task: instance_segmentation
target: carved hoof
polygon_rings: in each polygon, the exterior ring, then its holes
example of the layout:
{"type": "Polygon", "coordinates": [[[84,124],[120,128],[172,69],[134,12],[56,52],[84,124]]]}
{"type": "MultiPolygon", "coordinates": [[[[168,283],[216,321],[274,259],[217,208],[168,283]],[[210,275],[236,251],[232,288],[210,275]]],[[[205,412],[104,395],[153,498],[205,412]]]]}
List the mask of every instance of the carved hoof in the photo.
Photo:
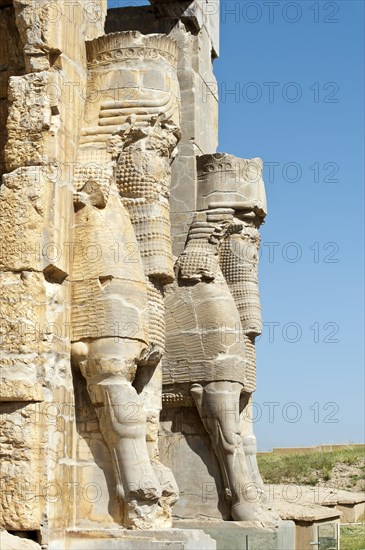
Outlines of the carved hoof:
{"type": "Polygon", "coordinates": [[[153,479],[146,478],[141,481],[129,484],[127,490],[120,482],[116,486],[116,496],[122,501],[127,501],[127,503],[136,503],[133,505],[137,506],[137,503],[142,503],[147,506],[154,506],[162,496],[162,492],[161,487],[157,479],[153,480],[153,479]]]}
{"type": "Polygon", "coordinates": [[[160,503],[148,503],[145,501],[137,500],[133,500],[127,503],[127,512],[128,522],[127,527],[131,529],[138,529],[142,530],[170,528],[172,527],[172,523],[170,515],[166,515],[166,510],[164,510],[160,503]]]}
{"type": "Polygon", "coordinates": [[[260,512],[254,507],[252,503],[242,502],[238,502],[232,506],[231,511],[232,519],[236,521],[249,521],[253,522],[258,521],[263,521],[260,512]]]}
{"type": "Polygon", "coordinates": [[[153,479],[146,478],[136,483],[131,483],[128,488],[127,497],[128,501],[136,499],[138,501],[146,501],[149,503],[153,503],[157,501],[161,497],[162,493],[160,485],[157,479],[153,480],[153,479]]]}
{"type": "Polygon", "coordinates": [[[156,520],[159,514],[159,508],[158,503],[148,503],[134,499],[128,502],[127,505],[128,527],[131,529],[138,529],[147,530],[152,528],[156,524],[156,520]]]}
{"type": "Polygon", "coordinates": [[[162,499],[166,501],[171,507],[179,498],[179,490],[175,479],[171,470],[164,465],[158,461],[153,461],[152,464],[153,469],[160,484],[162,492],[162,499]]]}

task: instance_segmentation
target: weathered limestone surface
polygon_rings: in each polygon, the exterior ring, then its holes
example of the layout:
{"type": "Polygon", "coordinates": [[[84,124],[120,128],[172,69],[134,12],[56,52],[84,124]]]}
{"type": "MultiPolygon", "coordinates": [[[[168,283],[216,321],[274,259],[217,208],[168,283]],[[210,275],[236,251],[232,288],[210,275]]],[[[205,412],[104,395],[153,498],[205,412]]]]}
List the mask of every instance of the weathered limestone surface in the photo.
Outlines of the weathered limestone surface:
{"type": "Polygon", "coordinates": [[[2,177],[0,190],[1,376],[0,388],[3,466],[1,475],[0,526],[5,547],[18,548],[23,534],[29,547],[58,548],[138,548],[216,548],[214,539],[189,525],[172,528],[173,517],[231,520],[254,522],[273,549],[279,538],[278,518],[269,509],[256,461],[256,440],[249,420],[256,383],[255,339],[261,331],[258,273],[259,228],[267,213],[261,159],[241,159],[216,151],[218,143],[218,97],[212,62],[219,52],[219,0],[152,1],[150,6],[112,9],[106,14],[106,0],[55,2],[44,0],[0,0],[0,28],[5,38],[0,47],[0,170],[2,177]]]}
{"type": "MultiPolygon", "coordinates": [[[[326,507],[327,515],[322,517],[328,517],[329,512],[328,508],[334,508],[341,513],[341,522],[345,523],[358,522],[365,510],[365,494],[362,492],[355,492],[328,487],[295,486],[275,485],[266,486],[266,490],[269,499],[280,502],[280,507],[287,516],[293,511],[288,504],[285,510],[285,500],[302,506],[302,514],[307,512],[307,518],[310,517],[311,509],[305,506],[311,505],[326,507]]],[[[318,508],[317,513],[318,517],[321,518],[321,511],[318,508]]]]}
{"type": "MultiPolygon", "coordinates": [[[[208,520],[176,520],[173,524],[177,527],[185,529],[200,529],[213,538],[217,545],[217,550],[249,550],[253,548],[255,550],[293,550],[295,537],[295,524],[291,521],[280,521],[275,528],[264,527],[248,521],[243,522],[208,520]]],[[[302,550],[307,547],[303,545],[295,547],[302,550]]]]}
{"type": "Polygon", "coordinates": [[[25,403],[20,400],[1,404],[1,434],[2,460],[0,484],[3,497],[0,506],[0,512],[3,524],[10,530],[20,530],[20,528],[28,530],[37,530],[42,519],[42,509],[44,505],[44,499],[40,493],[40,489],[44,484],[44,449],[46,441],[44,431],[44,425],[41,420],[42,409],[39,403],[25,403]]]}
{"type": "MultiPolygon", "coordinates": [[[[266,213],[266,204],[262,178],[262,164],[260,160],[246,161],[222,154],[198,156],[198,180],[196,212],[188,234],[185,249],[176,262],[176,282],[167,290],[165,298],[167,331],[166,354],[164,361],[164,382],[166,402],[169,407],[190,407],[195,404],[219,462],[227,506],[233,518],[242,521],[269,521],[270,515],[266,506],[262,481],[257,466],[255,454],[255,440],[249,420],[252,393],[256,384],[254,340],[261,331],[261,312],[259,300],[257,268],[259,242],[258,229],[266,213]],[[257,166],[253,174],[252,165],[257,166]]],[[[209,478],[202,482],[195,481],[194,487],[200,488],[191,500],[196,504],[206,491],[209,478]]],[[[174,413],[165,413],[164,420],[173,423],[165,435],[170,446],[174,438],[174,413]]],[[[226,506],[219,510],[226,517],[226,506]]],[[[192,513],[188,503],[187,515],[192,513]]],[[[187,493],[190,480],[187,485],[183,490],[187,493]]]]}
{"type": "Polygon", "coordinates": [[[0,530],[0,547],[4,550],[41,550],[42,547],[37,543],[31,540],[27,539],[23,537],[15,536],[11,534],[6,531],[0,530]]]}
{"type": "Polygon", "coordinates": [[[0,33],[2,37],[0,47],[0,65],[2,69],[0,73],[0,178],[5,171],[4,160],[4,149],[7,139],[7,133],[6,124],[8,113],[8,84],[10,76],[20,75],[24,73],[24,58],[18,29],[15,22],[15,13],[14,6],[8,2],[4,2],[0,10],[0,33]]]}
{"type": "Polygon", "coordinates": [[[171,175],[170,163],[179,135],[179,95],[176,67],[177,48],[175,42],[166,36],[158,34],[145,36],[137,32],[110,33],[87,44],[89,74],[88,88],[98,92],[98,100],[89,103],[85,112],[85,124],[81,132],[79,152],[80,167],[75,178],[75,208],[74,239],[76,246],[71,275],[72,287],[72,354],[75,366],[79,368],[86,379],[89,396],[95,406],[101,430],[112,457],[117,496],[123,504],[121,521],[130,527],[141,529],[170,525],[170,506],[177,498],[177,487],[172,475],[158,460],[157,438],[159,413],[161,406],[161,357],[164,347],[165,327],[162,288],[173,279],[173,268],[168,200],[171,175]],[[100,255],[91,265],[81,251],[93,245],[99,249],[100,255]],[[102,162],[97,170],[90,161],[94,159],[102,162]],[[132,95],[130,86],[131,80],[136,88],[132,95]]]}
{"type": "Polygon", "coordinates": [[[1,302],[1,388],[0,395],[4,427],[2,445],[3,454],[0,527],[24,534],[46,545],[50,534],[68,525],[72,517],[72,507],[65,507],[70,481],[70,463],[73,459],[76,433],[75,426],[74,393],[70,363],[70,321],[71,287],[68,277],[70,273],[71,222],[73,217],[71,171],[76,160],[87,75],[85,41],[103,34],[106,1],[94,2],[100,15],[87,19],[83,2],[74,2],[72,16],[61,9],[61,4],[29,0],[13,0],[0,8],[1,43],[0,64],[5,70],[0,73],[0,116],[2,123],[0,142],[0,171],[4,174],[0,191],[0,221],[2,238],[0,268],[2,297],[1,302]]]}
{"type": "Polygon", "coordinates": [[[219,1],[215,0],[208,3],[197,0],[190,1],[152,2],[152,7],[148,6],[110,9],[108,13],[106,23],[106,32],[135,29],[145,34],[156,32],[166,33],[175,39],[179,47],[177,71],[181,96],[181,128],[182,134],[178,149],[172,168],[172,177],[170,202],[172,226],[173,253],[177,255],[182,252],[188,229],[195,209],[197,188],[197,175],[196,156],[214,152],[218,144],[218,87],[213,71],[213,61],[219,54],[219,1]]]}
{"type": "MultiPolygon", "coordinates": [[[[217,550],[216,542],[210,536],[200,529],[180,529],[170,528],[168,529],[151,529],[147,531],[141,530],[135,531],[119,529],[110,529],[104,532],[102,529],[96,530],[68,529],[65,544],[66,550],[83,549],[88,550],[92,548],[96,550],[105,550],[106,546],[114,550],[128,550],[132,548],[138,550],[197,550],[217,550]]],[[[50,550],[58,550],[60,546],[60,541],[55,540],[49,547],[50,550]]]]}

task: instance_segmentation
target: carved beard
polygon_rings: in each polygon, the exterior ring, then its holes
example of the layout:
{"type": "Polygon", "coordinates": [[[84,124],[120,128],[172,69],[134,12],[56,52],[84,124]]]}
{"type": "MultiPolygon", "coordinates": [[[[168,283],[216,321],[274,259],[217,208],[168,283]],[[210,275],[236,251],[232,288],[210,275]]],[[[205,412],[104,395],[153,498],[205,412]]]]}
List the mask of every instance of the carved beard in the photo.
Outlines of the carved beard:
{"type": "Polygon", "coordinates": [[[262,329],[261,309],[259,297],[258,276],[258,251],[260,242],[259,233],[255,228],[249,227],[243,227],[242,232],[228,235],[223,240],[220,246],[219,260],[221,269],[230,290],[234,298],[239,313],[244,334],[254,337],[260,334],[262,329]]]}
{"type": "Polygon", "coordinates": [[[153,128],[153,138],[151,142],[148,126],[144,129],[146,137],[135,142],[131,141],[120,154],[116,167],[116,182],[123,204],[127,208],[137,238],[139,249],[143,262],[146,276],[162,283],[172,282],[174,278],[171,245],[171,232],[168,201],[171,176],[170,158],[160,155],[162,151],[168,151],[170,133],[158,127],[153,128]],[[151,148],[154,142],[157,149],[151,148]]]}

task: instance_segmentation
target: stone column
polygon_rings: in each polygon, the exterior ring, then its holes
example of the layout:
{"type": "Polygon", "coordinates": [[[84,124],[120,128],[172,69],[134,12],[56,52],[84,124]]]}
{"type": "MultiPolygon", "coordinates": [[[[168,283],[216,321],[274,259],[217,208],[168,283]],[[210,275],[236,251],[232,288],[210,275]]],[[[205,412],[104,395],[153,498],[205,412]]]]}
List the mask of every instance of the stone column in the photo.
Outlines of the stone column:
{"type": "Polygon", "coordinates": [[[45,0],[0,0],[1,47],[0,63],[4,69],[0,78],[0,172],[2,176],[0,192],[0,225],[2,240],[0,259],[1,299],[0,359],[1,373],[0,387],[1,423],[5,437],[1,442],[2,465],[0,498],[1,528],[20,533],[46,546],[53,535],[72,523],[74,505],[64,506],[70,502],[70,465],[73,459],[74,397],[70,360],[70,264],[69,249],[72,221],[72,183],[69,177],[70,166],[76,161],[80,122],[84,115],[80,92],[86,85],[85,40],[102,35],[106,11],[106,0],[97,0],[92,4],[97,13],[88,18],[84,2],[74,1],[72,15],[62,8],[68,3],[50,3],[45,0]]]}

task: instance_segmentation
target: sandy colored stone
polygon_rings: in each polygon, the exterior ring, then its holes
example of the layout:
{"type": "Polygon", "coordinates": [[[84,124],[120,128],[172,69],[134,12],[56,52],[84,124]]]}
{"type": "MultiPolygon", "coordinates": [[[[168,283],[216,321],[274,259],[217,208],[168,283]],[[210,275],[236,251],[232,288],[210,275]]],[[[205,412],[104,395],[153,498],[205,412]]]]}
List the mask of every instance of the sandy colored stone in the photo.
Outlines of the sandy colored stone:
{"type": "MultiPolygon", "coordinates": [[[[164,349],[165,330],[163,286],[174,278],[168,200],[170,184],[172,155],[179,138],[179,92],[176,71],[177,47],[174,41],[162,34],[144,35],[134,31],[108,34],[87,43],[88,75],[88,90],[98,91],[95,101],[87,101],[78,154],[79,165],[74,174],[74,195],[75,219],[73,237],[76,245],[72,268],[72,358],[86,380],[89,397],[95,406],[101,432],[110,452],[109,461],[114,466],[115,486],[97,507],[90,505],[86,513],[95,523],[108,513],[107,498],[121,501],[121,524],[137,529],[171,525],[171,504],[176,500],[178,491],[171,472],[159,464],[157,443],[158,421],[162,392],[160,359],[164,349]],[[100,254],[93,260],[83,254],[92,245],[100,254]],[[128,409],[131,405],[136,411],[128,423],[128,409]]],[[[94,437],[89,444],[100,450],[105,450],[103,443],[94,437]]],[[[103,454],[104,471],[108,470],[107,458],[103,454]]],[[[82,470],[90,476],[91,469],[82,470]]]]}
{"type": "Polygon", "coordinates": [[[173,470],[185,489],[178,511],[180,517],[194,516],[198,505],[199,475],[204,469],[206,483],[217,483],[205,512],[219,518],[219,508],[227,519],[276,522],[266,505],[256,459],[256,439],[243,414],[251,410],[256,380],[255,338],[262,331],[258,286],[259,227],[266,213],[261,159],[238,159],[230,155],[214,153],[218,144],[218,92],[212,61],[218,54],[219,11],[207,12],[200,3],[152,1],[150,6],[113,9],[105,27],[107,0],[60,2],[14,0],[11,6],[1,6],[0,25],[5,31],[6,43],[0,47],[0,120],[5,128],[0,137],[0,170],[5,170],[0,191],[0,224],[2,243],[0,259],[2,371],[3,474],[3,526],[11,531],[38,530],[43,547],[65,546],[68,536],[75,544],[89,528],[99,548],[109,535],[115,547],[125,526],[138,533],[121,537],[121,544],[165,546],[188,548],[196,541],[211,549],[215,544],[201,533],[180,534],[172,530],[172,508],[179,494],[173,470]],[[187,436],[194,475],[188,476],[181,449],[187,436]],[[250,482],[258,488],[259,497],[254,504],[243,494],[250,482]],[[159,430],[163,383],[168,412],[159,430]],[[183,422],[179,410],[190,407],[192,423],[183,422]],[[168,463],[160,461],[159,446],[168,463]],[[151,537],[137,536],[150,529],[151,537]]]}
{"type": "Polygon", "coordinates": [[[23,74],[24,68],[24,59],[18,30],[15,21],[15,11],[13,6],[6,2],[0,12],[0,31],[2,38],[0,48],[0,65],[2,69],[0,73],[0,179],[5,169],[4,162],[4,147],[7,141],[6,122],[8,114],[8,83],[10,76],[23,74]]]}
{"type": "Polygon", "coordinates": [[[297,485],[271,485],[266,488],[268,497],[275,507],[277,501],[279,502],[280,509],[284,510],[285,502],[288,502],[288,510],[292,504],[299,504],[306,509],[314,505],[337,510],[341,515],[341,522],[357,522],[365,510],[365,492],[355,492],[338,489],[334,487],[325,487],[297,485]]]}
{"type": "MultiPolygon", "coordinates": [[[[0,79],[1,93],[0,118],[6,128],[0,139],[0,165],[5,157],[7,173],[3,178],[0,193],[0,220],[2,239],[0,266],[2,295],[1,310],[1,389],[3,434],[2,449],[5,457],[2,467],[2,520],[10,530],[41,530],[41,520],[55,530],[72,522],[73,511],[65,508],[64,503],[69,501],[68,484],[72,477],[70,463],[74,450],[75,410],[70,359],[71,322],[70,315],[71,288],[66,280],[70,270],[71,230],[73,213],[72,200],[72,176],[80,131],[76,121],[81,124],[84,107],[83,95],[86,88],[86,61],[85,40],[95,38],[102,33],[107,1],[94,2],[93,7],[100,13],[94,19],[85,17],[85,2],[66,4],[14,0],[13,5],[1,10],[0,25],[6,32],[0,53],[1,65],[5,67],[0,79]],[[51,493],[59,484],[62,489],[62,498],[55,498],[51,493]]],[[[42,534],[42,543],[47,542],[48,528],[42,534]]]]}
{"type": "Polygon", "coordinates": [[[4,236],[0,250],[0,270],[5,271],[43,271],[47,280],[59,284],[65,280],[68,274],[72,243],[68,236],[66,228],[61,225],[62,220],[69,221],[70,215],[67,211],[72,203],[70,195],[66,187],[54,184],[51,167],[30,166],[19,168],[3,176],[3,184],[0,189],[0,211],[2,232],[4,236]]]}
{"type": "Polygon", "coordinates": [[[6,154],[6,167],[9,172],[21,166],[26,166],[47,163],[48,159],[46,140],[46,136],[50,129],[52,115],[51,111],[50,98],[47,88],[51,78],[47,71],[17,77],[12,76],[9,81],[9,113],[7,121],[8,140],[5,148],[6,154]]]}
{"type": "Polygon", "coordinates": [[[41,386],[39,383],[32,385],[24,381],[14,381],[3,379],[0,382],[0,401],[4,402],[9,401],[30,401],[39,402],[44,400],[44,394],[41,386]]]}
{"type": "Polygon", "coordinates": [[[44,431],[45,424],[42,406],[38,403],[28,403],[20,402],[1,403],[1,452],[2,456],[0,509],[1,527],[10,530],[39,530],[42,519],[42,511],[45,500],[41,488],[45,486],[44,475],[45,456],[44,452],[45,448],[44,431]]]}
{"type": "Polygon", "coordinates": [[[0,530],[0,547],[4,550],[40,550],[41,546],[37,543],[29,539],[23,537],[15,536],[11,534],[6,531],[0,530]]]}
{"type": "MultiPolygon", "coordinates": [[[[258,283],[258,263],[260,239],[258,229],[266,214],[266,201],[260,166],[260,176],[250,180],[252,162],[221,153],[211,155],[204,155],[197,158],[198,181],[195,214],[189,229],[184,249],[175,263],[176,281],[165,291],[166,323],[166,354],[163,360],[163,380],[166,405],[171,409],[175,408],[177,418],[180,406],[196,406],[219,462],[227,505],[234,520],[272,522],[278,519],[268,506],[264,494],[263,484],[256,461],[256,442],[250,417],[252,410],[252,394],[256,386],[256,364],[255,339],[261,332],[262,325],[258,283]],[[235,412],[229,417],[226,411],[235,412]]],[[[186,514],[190,515],[193,498],[186,498],[186,514]]],[[[173,459],[169,464],[175,472],[182,466],[173,459]]],[[[167,431],[163,435],[168,446],[174,439],[167,431]]],[[[218,499],[213,497],[219,515],[224,513],[218,499]]],[[[219,483],[219,472],[215,472],[215,480],[219,483]]],[[[189,482],[183,491],[189,493],[189,482]]],[[[200,484],[202,493],[206,484],[200,484]]],[[[182,450],[178,439],[175,443],[182,450]]],[[[182,518],[184,513],[178,506],[182,518]]],[[[212,460],[209,469],[213,471],[212,460]]]]}

